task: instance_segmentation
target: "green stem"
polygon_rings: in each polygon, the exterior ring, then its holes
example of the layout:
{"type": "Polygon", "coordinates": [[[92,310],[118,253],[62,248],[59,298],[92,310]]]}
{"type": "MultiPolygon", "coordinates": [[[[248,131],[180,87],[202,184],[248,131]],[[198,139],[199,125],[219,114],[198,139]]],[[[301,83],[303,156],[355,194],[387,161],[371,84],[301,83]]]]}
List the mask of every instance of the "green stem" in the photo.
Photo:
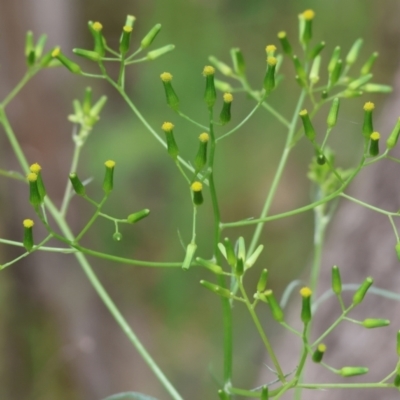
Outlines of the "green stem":
{"type": "Polygon", "coordinates": [[[340,196],[345,198],[351,201],[364,207],[372,210],[379,213],[386,215],[390,217],[398,217],[400,216],[398,213],[390,212],[389,212],[373,206],[369,204],[355,198],[345,194],[346,193],[341,193],[340,196]]]}

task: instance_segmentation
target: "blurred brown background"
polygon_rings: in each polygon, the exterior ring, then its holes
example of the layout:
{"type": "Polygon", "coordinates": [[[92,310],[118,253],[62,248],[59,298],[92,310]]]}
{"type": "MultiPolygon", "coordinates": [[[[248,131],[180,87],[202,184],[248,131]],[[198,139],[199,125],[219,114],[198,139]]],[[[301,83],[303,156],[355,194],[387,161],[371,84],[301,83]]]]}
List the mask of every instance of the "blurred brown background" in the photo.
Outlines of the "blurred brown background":
{"type": "MultiPolygon", "coordinates": [[[[127,91],[149,122],[157,129],[167,119],[176,124],[176,136],[185,159],[191,159],[196,153],[198,129],[180,119],[166,106],[159,75],[162,71],[171,71],[184,112],[206,124],[207,116],[203,101],[202,69],[211,54],[228,63],[230,47],[240,47],[246,57],[249,80],[255,88],[260,87],[265,67],[265,45],[277,42],[275,33],[285,29],[293,39],[297,33],[297,14],[308,7],[316,11],[315,40],[326,40],[325,63],[335,45],[341,45],[346,53],[357,37],[364,37],[365,42],[357,69],[375,49],[381,54],[374,68],[374,81],[389,84],[393,81],[399,58],[398,1],[353,0],[305,1],[218,0],[122,1],[0,0],[0,94],[2,99],[15,85],[26,70],[23,54],[25,31],[31,29],[35,34],[48,33],[48,48],[59,44],[69,56],[73,47],[88,48],[92,45],[87,20],[101,20],[109,44],[116,46],[127,14],[136,15],[133,46],[159,21],[164,26],[152,48],[173,43],[177,49],[161,59],[132,67],[127,74],[127,91]]],[[[49,194],[58,205],[61,201],[72,153],[72,126],[67,120],[73,98],[81,98],[85,87],[92,86],[95,98],[106,93],[109,101],[82,154],[79,172],[82,177],[94,177],[89,190],[94,197],[100,197],[104,160],[111,158],[117,162],[115,189],[105,208],[107,212],[121,218],[144,207],[151,209],[151,217],[134,226],[122,226],[123,240],[119,243],[112,241],[113,224],[100,220],[83,242],[92,248],[131,258],[179,261],[185,256],[179,242],[178,229],[185,241],[190,241],[191,207],[185,184],[163,148],[154,140],[106,82],[73,76],[60,68],[41,72],[20,94],[6,110],[30,162],[41,163],[49,194]]],[[[117,392],[135,390],[163,399],[168,397],[99,300],[72,256],[37,253],[1,273],[0,286],[0,399],[23,400],[97,400],[117,392]]],[[[140,338],[185,399],[215,399],[217,387],[211,374],[220,379],[222,348],[220,301],[197,284],[201,278],[214,279],[199,268],[188,271],[152,269],[119,265],[93,258],[92,263],[104,284],[140,338]]],[[[260,110],[246,126],[219,146],[217,157],[217,182],[224,222],[258,215],[272,178],[285,137],[285,130],[269,115],[260,110]]],[[[270,286],[279,294],[292,279],[306,275],[312,248],[312,213],[306,213],[293,218],[266,224],[262,240],[266,250],[246,283],[254,285],[262,268],[270,269],[270,286]]],[[[234,386],[251,387],[260,379],[272,380],[265,366],[262,345],[244,308],[237,304],[234,309],[235,327],[234,386]]],[[[301,142],[292,155],[271,212],[280,212],[305,204],[309,199],[310,186],[305,176],[313,152],[307,142],[301,142]]],[[[386,105],[384,96],[365,97],[342,103],[339,125],[332,136],[332,145],[339,150],[338,163],[346,167],[354,164],[354,155],[359,146],[363,103],[368,100],[375,101],[379,111],[386,105]]],[[[1,178],[1,238],[21,240],[21,220],[31,215],[25,185],[1,178]]],[[[294,81],[292,67],[286,59],[282,69],[287,79],[273,95],[272,104],[290,119],[299,90],[294,81]]],[[[205,205],[200,209],[198,239],[200,254],[207,258],[211,255],[209,232],[212,226],[210,199],[206,197],[205,205]]],[[[75,198],[68,217],[76,233],[85,223],[93,208],[75,198]]],[[[244,96],[235,95],[232,126],[241,121],[255,103],[244,96]]],[[[1,138],[1,169],[20,170],[4,134],[1,138]]],[[[344,258],[345,249],[337,239],[342,233],[338,228],[331,235],[334,252],[324,266],[327,271],[332,263],[344,258]]],[[[1,245],[0,263],[5,262],[20,254],[19,250],[1,245]]],[[[234,240],[242,234],[249,242],[253,229],[225,231],[234,240]]],[[[390,121],[383,125],[388,133],[399,112],[392,105],[390,121]]],[[[379,280],[381,287],[399,280],[388,273],[379,280]]],[[[359,236],[351,234],[346,243],[358,249],[359,236]]],[[[365,277],[358,273],[348,276],[352,284],[365,277]]],[[[326,114],[324,109],[318,121],[323,126],[326,114]]],[[[268,323],[268,313],[263,309],[263,322],[268,323]]],[[[280,332],[270,328],[275,340],[280,332]]],[[[374,178],[362,176],[367,185],[374,178]]],[[[355,254],[348,263],[361,260],[355,254]]],[[[88,72],[93,67],[82,62],[88,72]]]]}

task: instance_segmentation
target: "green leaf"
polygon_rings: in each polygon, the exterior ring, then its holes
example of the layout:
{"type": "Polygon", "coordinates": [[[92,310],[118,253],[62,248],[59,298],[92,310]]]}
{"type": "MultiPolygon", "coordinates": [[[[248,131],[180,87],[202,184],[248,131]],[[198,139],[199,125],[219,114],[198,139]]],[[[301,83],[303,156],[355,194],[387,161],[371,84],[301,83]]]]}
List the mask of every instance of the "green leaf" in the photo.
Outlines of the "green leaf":
{"type": "Polygon", "coordinates": [[[104,400],[159,400],[155,398],[150,396],[135,392],[125,392],[123,393],[115,394],[103,399],[104,400]]]}

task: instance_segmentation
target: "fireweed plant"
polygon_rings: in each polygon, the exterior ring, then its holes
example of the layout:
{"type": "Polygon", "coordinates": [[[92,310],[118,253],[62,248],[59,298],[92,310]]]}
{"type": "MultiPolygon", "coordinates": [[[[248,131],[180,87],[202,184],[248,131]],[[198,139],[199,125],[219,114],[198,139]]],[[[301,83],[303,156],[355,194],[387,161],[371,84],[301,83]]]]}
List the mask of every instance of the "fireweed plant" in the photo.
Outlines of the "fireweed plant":
{"type": "MultiPolygon", "coordinates": [[[[329,352],[323,341],[342,321],[350,321],[366,329],[386,327],[391,321],[367,317],[362,321],[351,319],[348,315],[364,298],[368,291],[374,291],[372,277],[368,277],[356,287],[342,284],[339,267],[332,266],[332,289],[318,298],[314,297],[318,282],[325,231],[332,217],[338,199],[343,198],[387,216],[393,228],[397,253],[400,257],[400,240],[394,221],[400,214],[375,207],[346,194],[347,187],[363,169],[384,158],[400,162],[389,154],[397,142],[400,132],[400,117],[384,145],[380,144],[380,135],[373,127],[374,104],[366,99],[360,136],[364,146],[359,161],[349,170],[336,167],[333,151],[328,147],[329,135],[336,126],[340,104],[367,93],[392,91],[389,86],[371,83],[371,70],[378,54],[371,55],[360,70],[350,73],[360,53],[363,41],[358,39],[343,58],[340,46],[327,59],[328,81],[320,84],[320,72],[325,41],[312,45],[314,11],[308,9],[299,15],[299,47],[295,47],[283,30],[272,42],[279,43],[281,50],[274,44],[266,45],[266,71],[259,88],[252,88],[247,80],[244,56],[238,48],[231,49],[232,65],[228,65],[211,56],[202,72],[205,86],[204,101],[210,115],[206,124],[196,121],[181,111],[179,98],[173,87],[171,73],[163,72],[160,77],[167,103],[179,116],[191,122],[198,135],[198,145],[195,157],[188,161],[181,154],[174,136],[175,125],[167,121],[156,127],[151,126],[125,91],[125,70],[132,64],[154,60],[174,49],[172,44],[153,50],[148,50],[162,27],[157,23],[142,40],[136,51],[131,52],[131,38],[136,17],[128,16],[122,31],[118,51],[109,47],[102,33],[101,22],[89,22],[89,30],[94,40],[94,49],[73,49],[74,53],[98,65],[99,74],[86,73],[57,47],[45,53],[46,36],[42,35],[35,44],[32,32],[27,32],[25,52],[28,70],[18,85],[0,102],[0,122],[20,164],[21,172],[0,171],[3,176],[25,182],[32,209],[27,214],[32,216],[22,221],[21,243],[0,238],[0,243],[26,248],[20,256],[0,266],[3,270],[35,251],[70,253],[75,257],[95,290],[118,324],[173,400],[182,400],[181,396],[144,347],[98,279],[86,256],[96,257],[115,262],[145,267],[182,268],[202,267],[216,275],[213,282],[201,280],[200,284],[221,300],[223,320],[223,365],[222,378],[217,395],[222,399],[240,398],[279,399],[285,392],[292,391],[294,398],[301,399],[302,389],[377,388],[396,390],[400,387],[400,361],[393,368],[392,372],[378,382],[364,383],[346,383],[346,377],[369,373],[366,366],[331,366],[323,361],[324,353],[329,352]],[[80,153],[97,121],[106,100],[104,96],[94,102],[90,88],[86,90],[82,101],[73,100],[73,113],[69,118],[75,125],[73,139],[74,153],[62,203],[58,208],[46,193],[44,176],[40,164],[28,162],[8,119],[6,108],[28,81],[40,71],[54,66],[63,66],[76,75],[107,80],[121,96],[138,119],[164,148],[187,184],[187,197],[193,203],[192,234],[184,259],[174,262],[156,262],[130,259],[104,253],[82,246],[79,242],[98,218],[106,218],[115,224],[114,239],[121,239],[118,229],[119,224],[133,224],[149,215],[149,209],[139,210],[123,219],[102,213],[102,208],[113,189],[113,176],[117,166],[113,160],[106,160],[102,186],[104,194],[102,199],[96,200],[86,194],[86,182],[80,180],[77,172],[80,153]],[[218,144],[241,128],[259,108],[278,121],[287,132],[286,141],[275,175],[258,218],[232,222],[222,221],[214,168],[218,144]],[[298,331],[285,320],[284,308],[296,285],[290,284],[279,302],[268,283],[268,269],[260,270],[257,286],[249,289],[243,284],[249,268],[255,268],[263,247],[259,240],[265,222],[293,216],[313,209],[315,219],[314,254],[309,284],[301,288],[298,295],[302,304],[300,318],[303,328],[298,331]],[[238,303],[247,309],[268,355],[276,380],[257,388],[240,388],[235,385],[232,375],[233,353],[232,328],[232,305],[238,303]],[[291,151],[301,139],[307,141],[316,153],[307,172],[315,191],[311,204],[276,215],[268,215],[291,151]],[[279,354],[272,346],[257,313],[264,312],[265,307],[269,309],[274,320],[301,340],[302,346],[295,371],[284,371],[280,365],[279,354]],[[291,118],[284,117],[267,102],[282,78],[278,72],[283,61],[293,64],[299,93],[297,104],[291,118]],[[204,201],[212,201],[213,235],[213,256],[202,254],[196,243],[196,219],[204,201]],[[313,316],[317,308],[331,295],[336,296],[342,312],[319,338],[312,335],[313,316]],[[72,232],[66,218],[70,202],[76,194],[94,206],[93,214],[80,232],[72,232]],[[254,108],[238,125],[220,134],[220,127],[230,123],[234,95],[243,93],[255,100],[254,108]],[[343,377],[343,383],[308,383],[303,380],[306,362],[313,362],[343,377]],[[223,232],[248,225],[254,226],[254,233],[248,245],[241,236],[236,241],[224,236],[223,232]],[[317,133],[311,121],[323,105],[328,105],[325,134],[317,133]],[[35,226],[38,222],[46,228],[47,236],[39,242],[35,241],[35,226]],[[106,62],[120,64],[117,80],[107,73],[106,62]],[[342,290],[352,290],[354,294],[350,305],[342,300],[342,290]],[[58,239],[63,247],[49,247],[45,244],[52,238],[58,239]],[[217,73],[230,79],[230,83],[214,78],[217,73]],[[311,107],[303,108],[307,98],[311,107]],[[48,214],[54,222],[49,223],[48,214]]],[[[151,399],[146,395],[133,392],[124,394],[133,399],[151,399]]],[[[399,296],[380,289],[381,296],[399,296]]],[[[400,330],[396,350],[400,360],[400,330]]],[[[121,398],[120,393],[107,399],[121,398]]]]}

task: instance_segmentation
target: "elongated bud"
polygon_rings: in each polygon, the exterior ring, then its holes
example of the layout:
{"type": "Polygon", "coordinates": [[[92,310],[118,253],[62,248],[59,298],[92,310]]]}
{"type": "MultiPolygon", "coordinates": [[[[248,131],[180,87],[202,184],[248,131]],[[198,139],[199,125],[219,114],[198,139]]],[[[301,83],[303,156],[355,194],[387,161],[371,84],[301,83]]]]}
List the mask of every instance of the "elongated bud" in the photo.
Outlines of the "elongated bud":
{"type": "Polygon", "coordinates": [[[281,44],[283,52],[288,55],[291,56],[293,52],[292,49],[292,48],[288,40],[287,35],[285,31],[280,31],[277,36],[281,44]]]}
{"type": "Polygon", "coordinates": [[[26,250],[29,252],[31,251],[34,245],[33,238],[33,229],[34,224],[33,220],[29,219],[25,219],[23,222],[24,231],[23,244],[26,250]]]}
{"type": "Polygon", "coordinates": [[[237,262],[237,260],[231,241],[226,237],[223,242],[225,248],[226,256],[228,263],[232,268],[234,268],[237,262]]]}
{"type": "Polygon", "coordinates": [[[223,107],[220,114],[220,121],[223,126],[231,120],[231,106],[233,99],[233,97],[231,93],[225,93],[223,96],[223,107]]]}
{"type": "Polygon", "coordinates": [[[191,243],[187,246],[185,258],[182,265],[182,269],[184,270],[188,270],[192,262],[197,246],[195,243],[191,243]]]}
{"type": "Polygon", "coordinates": [[[373,132],[373,111],[375,107],[374,103],[370,102],[366,102],[368,103],[365,103],[363,108],[364,110],[364,118],[362,130],[363,134],[366,139],[370,139],[370,136],[373,132]]]}
{"type": "Polygon", "coordinates": [[[306,86],[307,84],[307,77],[306,72],[298,57],[295,55],[294,54],[292,58],[296,72],[297,75],[303,84],[304,85],[306,86]]]}
{"type": "Polygon", "coordinates": [[[122,30],[122,33],[120,38],[119,49],[122,56],[124,56],[129,50],[131,37],[133,28],[129,25],[125,25],[122,30]]]}
{"type": "Polygon", "coordinates": [[[228,298],[232,298],[233,296],[231,292],[227,289],[221,287],[210,282],[203,280],[201,280],[200,283],[201,285],[215,293],[223,297],[228,298]]]}
{"type": "Polygon", "coordinates": [[[42,56],[43,51],[47,40],[47,35],[43,34],[39,37],[39,38],[35,47],[35,58],[38,59],[42,56]]]}
{"type": "Polygon", "coordinates": [[[312,317],[311,310],[311,297],[312,293],[311,289],[307,287],[303,287],[300,291],[300,294],[302,298],[301,321],[305,324],[306,324],[310,321],[312,317]]]}
{"type": "Polygon", "coordinates": [[[301,117],[305,134],[308,139],[313,142],[315,140],[316,134],[315,130],[312,124],[307,110],[302,110],[299,114],[300,118],[301,117]]]}
{"type": "Polygon", "coordinates": [[[79,65],[75,63],[67,57],[62,53],[60,48],[56,47],[52,52],[52,57],[57,59],[71,72],[75,74],[81,74],[81,69],[79,65]]]}
{"type": "Polygon", "coordinates": [[[93,106],[90,111],[90,116],[96,121],[98,120],[100,112],[101,112],[107,101],[107,96],[102,95],[99,99],[93,106]]]}
{"type": "Polygon", "coordinates": [[[202,190],[203,186],[201,182],[197,181],[196,181],[191,184],[191,189],[193,193],[193,203],[197,206],[201,205],[203,203],[203,199],[202,190]]]}
{"type": "Polygon", "coordinates": [[[146,35],[142,40],[141,43],[141,48],[144,49],[150,46],[160,31],[161,29],[161,24],[156,24],[146,35]]]}
{"type": "Polygon", "coordinates": [[[361,90],[346,90],[340,94],[339,95],[340,97],[347,98],[354,98],[362,96],[365,93],[361,90]]]}
{"type": "Polygon", "coordinates": [[[332,290],[336,295],[340,295],[342,291],[342,283],[339,269],[336,265],[332,267],[332,290]]]}
{"type": "Polygon", "coordinates": [[[366,74],[357,79],[352,81],[348,86],[349,89],[354,90],[355,90],[366,84],[373,76],[372,74],[366,74]]]}
{"type": "Polygon", "coordinates": [[[91,33],[94,39],[94,51],[98,53],[100,57],[104,57],[105,53],[105,40],[102,34],[103,25],[99,22],[95,22],[89,21],[88,26],[91,33]]]}
{"type": "Polygon", "coordinates": [[[320,79],[319,74],[321,59],[321,58],[322,57],[318,56],[314,58],[309,76],[310,81],[312,84],[316,84],[319,80],[320,79]]]}
{"type": "Polygon", "coordinates": [[[269,390],[267,385],[264,385],[261,389],[261,393],[260,400],[269,400],[269,390]]]}
{"type": "Polygon", "coordinates": [[[309,9],[300,14],[300,20],[302,20],[301,26],[300,39],[301,43],[306,44],[311,40],[312,36],[312,20],[313,20],[315,16],[315,12],[313,10],[309,9]]]}
{"type": "Polygon", "coordinates": [[[312,360],[316,363],[320,363],[322,361],[324,353],[325,353],[326,349],[326,345],[324,344],[319,344],[314,352],[312,356],[312,360]]]}
{"type": "Polygon", "coordinates": [[[219,60],[215,57],[214,56],[210,56],[209,59],[210,63],[214,65],[223,75],[228,76],[233,76],[233,72],[232,68],[223,62],[219,60]]]}
{"type": "Polygon", "coordinates": [[[342,60],[338,60],[336,64],[335,63],[335,67],[331,73],[330,72],[329,79],[328,87],[329,89],[331,88],[337,83],[340,77],[340,75],[342,71],[342,67],[343,63],[342,60]]]}
{"type": "Polygon", "coordinates": [[[270,56],[267,59],[267,69],[266,74],[264,80],[264,88],[266,92],[266,94],[268,94],[274,89],[275,85],[275,72],[277,61],[278,60],[274,57],[270,56]]]}
{"type": "Polygon", "coordinates": [[[223,270],[222,267],[211,262],[203,259],[199,257],[197,257],[196,260],[197,263],[206,268],[212,272],[218,275],[219,275],[223,274],[223,270]]]}
{"type": "Polygon", "coordinates": [[[246,67],[244,57],[240,49],[238,48],[232,48],[230,51],[233,67],[235,73],[240,76],[244,76],[245,75],[246,67]]]}
{"type": "Polygon", "coordinates": [[[324,48],[326,44],[324,41],[322,41],[313,48],[309,53],[309,59],[311,60],[318,56],[324,48]]]}
{"type": "Polygon", "coordinates": [[[362,67],[360,71],[361,75],[364,75],[369,74],[373,66],[373,65],[378,57],[379,53],[375,52],[368,58],[368,59],[364,65],[362,67]]]}
{"type": "Polygon", "coordinates": [[[360,38],[355,41],[346,57],[346,64],[349,65],[353,65],[356,61],[358,57],[360,51],[363,44],[363,40],[364,39],[360,38]]]}
{"type": "Polygon", "coordinates": [[[209,140],[209,134],[205,132],[199,135],[199,146],[197,154],[195,160],[194,165],[195,163],[196,172],[200,171],[206,164],[207,162],[207,148],[209,140]]]}
{"type": "Polygon", "coordinates": [[[35,163],[30,166],[30,172],[35,173],[37,176],[37,185],[40,197],[41,197],[42,203],[47,193],[45,188],[42,176],[42,171],[41,173],[42,168],[41,167],[38,163],[35,163]]]}
{"type": "Polygon", "coordinates": [[[38,175],[32,172],[27,175],[27,180],[28,178],[30,192],[29,193],[29,200],[31,204],[35,207],[39,206],[42,202],[42,199],[39,192],[37,178],[38,180],[38,175]]]}
{"type": "Polygon", "coordinates": [[[154,50],[147,53],[147,56],[146,56],[148,60],[154,60],[174,50],[175,49],[175,45],[170,44],[154,50]]]}
{"type": "Polygon", "coordinates": [[[82,105],[83,113],[87,115],[89,114],[91,109],[92,103],[92,91],[91,87],[86,87],[84,97],[82,105]]]}
{"type": "Polygon", "coordinates": [[[271,289],[264,292],[264,294],[268,301],[269,306],[271,310],[273,317],[276,321],[281,322],[284,320],[284,314],[271,289]]]}
{"type": "Polygon", "coordinates": [[[28,66],[32,66],[34,65],[36,60],[36,56],[34,42],[33,35],[32,31],[28,31],[26,35],[25,48],[25,53],[26,61],[28,66]]]}
{"type": "Polygon", "coordinates": [[[370,93],[391,93],[393,90],[392,86],[381,84],[368,83],[359,88],[361,89],[365,92],[370,93]]]}
{"type": "MultiPolygon", "coordinates": [[[[259,245],[253,253],[246,259],[245,264],[245,269],[247,269],[253,266],[257,260],[262,251],[263,251],[264,247],[263,245],[259,245]]],[[[243,258],[245,257],[244,255],[243,258]]]]}
{"type": "Polygon", "coordinates": [[[334,98],[328,116],[327,120],[327,124],[329,128],[333,128],[336,125],[337,121],[340,103],[340,102],[339,98],[334,98]]]}
{"type": "Polygon", "coordinates": [[[363,326],[370,329],[375,328],[384,327],[390,325],[390,320],[384,319],[376,319],[368,318],[370,319],[365,319],[362,323],[363,326]]]}
{"type": "Polygon", "coordinates": [[[235,268],[235,272],[236,276],[240,277],[241,276],[244,274],[244,262],[242,258],[238,258],[237,261],[235,268]]]}
{"type": "Polygon", "coordinates": [[[262,292],[265,290],[267,283],[268,275],[268,271],[267,269],[263,269],[257,284],[257,292],[262,292]]]}
{"type": "Polygon", "coordinates": [[[178,111],[179,107],[179,99],[174,90],[171,82],[173,77],[170,73],[166,72],[165,72],[160,75],[161,79],[164,87],[167,103],[174,111],[178,111]]]}
{"type": "Polygon", "coordinates": [[[365,367],[355,367],[347,366],[349,367],[344,367],[340,369],[337,373],[342,376],[345,377],[350,377],[354,376],[361,375],[368,373],[369,369],[365,367]]]}
{"type": "Polygon", "coordinates": [[[113,189],[113,180],[115,164],[116,164],[113,160],[109,160],[105,162],[105,165],[106,169],[103,184],[103,189],[107,196],[113,189]]]}
{"type": "Polygon", "coordinates": [[[355,293],[353,297],[353,304],[356,305],[360,304],[363,300],[368,290],[373,283],[373,279],[371,277],[367,277],[361,285],[360,287],[355,293]]]}
{"type": "Polygon", "coordinates": [[[101,60],[101,58],[100,54],[94,51],[90,51],[85,49],[75,48],[73,49],[73,53],[77,55],[90,60],[91,61],[97,62],[101,60]]]}
{"type": "Polygon", "coordinates": [[[208,107],[208,108],[212,108],[214,106],[216,99],[216,93],[214,81],[215,69],[211,66],[205,66],[203,70],[203,75],[205,76],[206,80],[206,86],[205,90],[204,99],[208,107]]]}
{"type": "Polygon", "coordinates": [[[39,62],[41,68],[45,68],[51,66],[51,63],[54,59],[53,55],[52,55],[55,49],[57,49],[57,47],[55,47],[47,52],[40,60],[40,64],[39,62]]]}
{"type": "Polygon", "coordinates": [[[215,78],[214,82],[216,89],[217,89],[223,92],[229,92],[229,93],[233,91],[233,87],[227,82],[216,79],[215,78]]]}
{"type": "Polygon", "coordinates": [[[69,176],[70,181],[75,192],[77,194],[81,196],[84,196],[86,192],[84,186],[76,173],[70,173],[69,176]]]}
{"type": "Polygon", "coordinates": [[[149,215],[150,214],[150,210],[148,209],[144,209],[137,212],[131,214],[127,217],[127,221],[132,224],[133,224],[143,219],[149,215]]]}
{"type": "Polygon", "coordinates": [[[331,74],[335,68],[336,65],[340,57],[340,50],[341,50],[340,46],[336,46],[332,54],[331,58],[328,65],[328,72],[331,74]]]}
{"type": "Polygon", "coordinates": [[[400,132],[400,118],[398,118],[397,122],[391,133],[388,138],[386,144],[387,144],[387,148],[390,149],[394,148],[399,138],[400,132]]]}
{"type": "Polygon", "coordinates": [[[275,52],[277,49],[275,45],[271,44],[272,45],[267,45],[265,49],[266,53],[268,57],[274,57],[275,53],[275,52]]]}
{"type": "Polygon", "coordinates": [[[370,136],[370,143],[369,152],[370,156],[374,157],[378,155],[379,153],[379,144],[380,134],[377,132],[373,132],[370,136]]]}
{"type": "Polygon", "coordinates": [[[177,159],[179,152],[179,150],[174,138],[173,130],[174,126],[172,123],[168,122],[164,122],[161,128],[165,132],[167,144],[167,150],[169,155],[175,160],[177,159]]]}

